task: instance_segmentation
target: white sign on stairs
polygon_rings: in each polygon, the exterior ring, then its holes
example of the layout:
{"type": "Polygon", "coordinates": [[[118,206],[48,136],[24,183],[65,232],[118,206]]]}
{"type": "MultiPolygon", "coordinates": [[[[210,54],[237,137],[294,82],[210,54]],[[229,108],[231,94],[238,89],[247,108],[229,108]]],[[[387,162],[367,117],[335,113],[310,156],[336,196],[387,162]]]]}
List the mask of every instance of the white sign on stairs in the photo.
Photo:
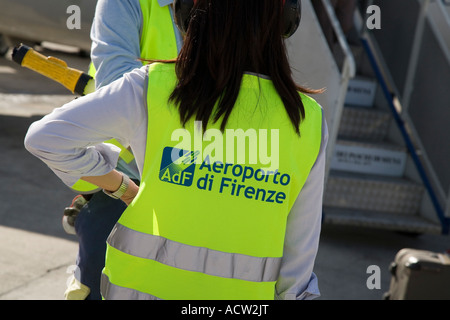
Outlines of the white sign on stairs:
{"type": "Polygon", "coordinates": [[[372,79],[360,77],[355,77],[357,78],[350,79],[349,82],[346,96],[345,100],[345,104],[364,107],[372,107],[374,103],[375,96],[377,85],[376,80],[372,79]]]}
{"type": "Polygon", "coordinates": [[[404,173],[406,161],[406,152],[398,150],[392,150],[358,144],[346,144],[338,142],[335,147],[334,154],[331,163],[330,168],[335,170],[352,172],[357,173],[361,173],[383,175],[397,177],[401,177],[404,173]]]}

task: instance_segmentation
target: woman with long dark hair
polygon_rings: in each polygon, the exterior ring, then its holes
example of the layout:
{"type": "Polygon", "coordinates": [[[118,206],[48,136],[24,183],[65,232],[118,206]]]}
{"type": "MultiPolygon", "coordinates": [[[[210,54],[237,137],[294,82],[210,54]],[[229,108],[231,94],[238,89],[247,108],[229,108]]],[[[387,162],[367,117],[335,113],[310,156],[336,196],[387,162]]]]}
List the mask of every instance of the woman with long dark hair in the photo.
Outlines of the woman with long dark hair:
{"type": "Polygon", "coordinates": [[[295,31],[300,17],[300,1],[274,0],[175,0],[176,22],[186,34],[183,49],[175,61],[156,62],[127,74],[122,78],[92,94],[65,105],[31,126],[25,140],[26,148],[43,161],[69,186],[81,178],[102,188],[110,196],[122,199],[128,207],[114,228],[107,242],[106,262],[102,278],[102,294],[105,299],[308,299],[319,296],[317,280],[313,270],[320,232],[327,130],[320,106],[306,94],[320,92],[299,87],[293,82],[283,39],[295,31]],[[141,183],[139,188],[125,175],[114,170],[119,151],[113,146],[102,142],[112,138],[132,148],[141,174],[141,183]]]}

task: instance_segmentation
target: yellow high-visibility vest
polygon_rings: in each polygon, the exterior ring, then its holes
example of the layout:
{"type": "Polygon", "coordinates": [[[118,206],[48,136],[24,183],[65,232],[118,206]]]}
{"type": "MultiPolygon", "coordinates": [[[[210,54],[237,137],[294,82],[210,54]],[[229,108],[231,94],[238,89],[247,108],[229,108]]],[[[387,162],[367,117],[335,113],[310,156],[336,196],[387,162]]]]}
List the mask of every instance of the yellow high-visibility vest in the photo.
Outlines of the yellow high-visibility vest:
{"type": "Polygon", "coordinates": [[[322,110],[314,100],[301,93],[306,115],[300,126],[301,136],[297,135],[271,80],[248,74],[244,74],[238,99],[230,116],[224,133],[220,133],[220,123],[210,123],[204,136],[192,119],[182,129],[177,108],[167,102],[176,82],[174,64],[155,63],[149,66],[147,98],[148,112],[148,132],[143,173],[138,195],[122,215],[107,241],[106,262],[102,277],[102,296],[107,299],[273,299],[282,257],[288,215],[318,156],[322,137],[322,110]],[[267,161],[269,153],[276,164],[267,161]]]}
{"type": "MultiPolygon", "coordinates": [[[[159,60],[172,59],[176,58],[178,53],[176,40],[174,26],[169,6],[161,7],[157,0],[140,0],[140,5],[143,16],[143,21],[141,38],[140,43],[141,58],[159,60]]],[[[78,180],[71,188],[76,191],[82,193],[88,193],[100,188],[92,184],[82,180],[78,180]]],[[[134,159],[134,155],[128,149],[122,146],[117,140],[113,139],[105,142],[113,144],[121,149],[120,156],[126,163],[130,163],[134,159]]],[[[89,70],[89,74],[95,78],[95,68],[91,62],[89,70]]]]}

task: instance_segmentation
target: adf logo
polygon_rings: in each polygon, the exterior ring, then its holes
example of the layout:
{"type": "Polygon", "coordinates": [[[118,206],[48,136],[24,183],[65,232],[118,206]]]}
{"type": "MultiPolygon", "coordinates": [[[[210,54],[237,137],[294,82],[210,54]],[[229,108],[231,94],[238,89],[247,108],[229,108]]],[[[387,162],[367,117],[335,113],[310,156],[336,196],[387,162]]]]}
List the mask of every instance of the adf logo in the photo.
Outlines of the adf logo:
{"type": "Polygon", "coordinates": [[[195,170],[195,162],[198,152],[194,153],[195,152],[170,147],[166,147],[163,151],[159,176],[160,180],[162,181],[185,186],[191,186],[193,182],[195,170]]]}

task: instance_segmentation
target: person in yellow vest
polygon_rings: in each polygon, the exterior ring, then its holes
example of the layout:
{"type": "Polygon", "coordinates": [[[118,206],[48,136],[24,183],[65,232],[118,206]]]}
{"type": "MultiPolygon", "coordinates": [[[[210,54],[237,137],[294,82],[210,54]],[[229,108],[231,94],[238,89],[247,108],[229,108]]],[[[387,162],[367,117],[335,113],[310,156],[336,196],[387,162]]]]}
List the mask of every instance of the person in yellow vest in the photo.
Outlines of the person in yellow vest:
{"type": "MultiPolygon", "coordinates": [[[[173,23],[173,15],[172,0],[132,0],[128,1],[114,0],[98,0],[91,32],[92,45],[91,56],[92,60],[90,74],[95,77],[96,87],[98,89],[120,78],[125,73],[143,66],[139,58],[152,59],[175,59],[182,44],[182,35],[173,23]]],[[[82,195],[74,198],[73,205],[66,209],[65,217],[75,212],[69,226],[67,218],[62,221],[66,230],[77,235],[79,242],[79,250],[76,262],[77,266],[65,294],[65,299],[101,299],[100,288],[101,272],[104,266],[104,260],[106,249],[106,239],[115,224],[126,207],[122,201],[107,196],[96,187],[79,179],[71,188],[82,195]]],[[[138,183],[140,179],[134,156],[130,150],[124,147],[115,140],[107,141],[122,147],[116,169],[126,174],[138,183]]]]}
{"type": "Polygon", "coordinates": [[[127,208],[108,237],[105,267],[102,276],[101,290],[103,299],[311,299],[320,295],[317,278],[313,271],[320,238],[326,148],[328,131],[321,107],[309,96],[318,91],[297,86],[293,81],[283,40],[295,31],[300,21],[301,5],[300,0],[174,0],[176,23],[185,34],[184,44],[176,60],[155,62],[126,74],[120,79],[91,94],[67,104],[31,125],[25,138],[25,148],[46,163],[65,184],[72,186],[79,178],[103,188],[105,194],[123,200],[127,208]],[[113,138],[132,148],[141,178],[139,186],[126,175],[114,169],[121,150],[113,145],[101,143],[113,138]]]}

